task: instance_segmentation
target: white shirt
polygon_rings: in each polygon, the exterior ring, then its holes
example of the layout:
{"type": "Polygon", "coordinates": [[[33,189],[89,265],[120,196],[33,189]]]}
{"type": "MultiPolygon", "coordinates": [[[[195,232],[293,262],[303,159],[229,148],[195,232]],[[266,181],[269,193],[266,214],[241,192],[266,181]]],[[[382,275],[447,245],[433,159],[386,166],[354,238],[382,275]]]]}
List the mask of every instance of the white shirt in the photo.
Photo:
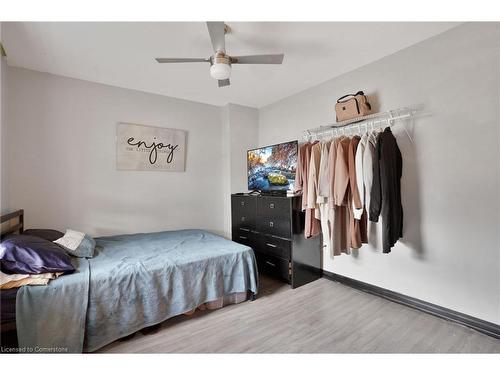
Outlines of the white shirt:
{"type": "Polygon", "coordinates": [[[370,197],[372,185],[373,177],[373,161],[375,156],[376,144],[377,141],[375,133],[370,133],[367,140],[363,157],[363,178],[365,190],[365,194],[364,203],[367,211],[369,211],[370,203],[370,197]]]}
{"type": "Polygon", "coordinates": [[[368,142],[368,135],[364,134],[361,138],[358,145],[355,156],[355,167],[357,187],[360,197],[361,204],[361,208],[357,209],[354,205],[354,200],[353,203],[353,210],[354,218],[360,220],[362,215],[365,200],[364,177],[363,179],[364,172],[363,157],[365,150],[366,145],[368,142]]]}

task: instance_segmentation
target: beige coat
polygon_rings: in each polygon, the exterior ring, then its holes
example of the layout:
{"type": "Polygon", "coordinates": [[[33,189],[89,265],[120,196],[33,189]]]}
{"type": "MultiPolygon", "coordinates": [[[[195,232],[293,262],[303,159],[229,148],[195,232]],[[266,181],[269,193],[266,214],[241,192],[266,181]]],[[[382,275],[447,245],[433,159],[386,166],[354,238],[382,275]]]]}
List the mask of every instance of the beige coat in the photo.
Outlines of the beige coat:
{"type": "Polygon", "coordinates": [[[298,172],[296,178],[296,189],[302,189],[302,210],[305,211],[305,226],[304,233],[306,239],[317,235],[320,233],[320,222],[314,216],[314,210],[307,207],[308,191],[308,185],[311,150],[314,144],[307,143],[299,148],[299,155],[298,172]]]}
{"type": "Polygon", "coordinates": [[[307,200],[307,208],[314,209],[315,218],[320,219],[319,210],[318,200],[319,184],[318,186],[319,178],[319,173],[321,158],[321,153],[322,143],[317,143],[312,146],[310,156],[309,172],[308,177],[307,200]]]}
{"type": "Polygon", "coordinates": [[[347,208],[348,196],[349,173],[348,166],[348,149],[350,141],[349,138],[342,137],[332,141],[333,149],[331,147],[329,157],[331,162],[332,184],[332,204],[331,208],[332,212],[331,219],[333,223],[332,227],[331,242],[332,254],[336,256],[344,253],[350,254],[350,246],[351,240],[349,220],[348,207],[347,208]]]}

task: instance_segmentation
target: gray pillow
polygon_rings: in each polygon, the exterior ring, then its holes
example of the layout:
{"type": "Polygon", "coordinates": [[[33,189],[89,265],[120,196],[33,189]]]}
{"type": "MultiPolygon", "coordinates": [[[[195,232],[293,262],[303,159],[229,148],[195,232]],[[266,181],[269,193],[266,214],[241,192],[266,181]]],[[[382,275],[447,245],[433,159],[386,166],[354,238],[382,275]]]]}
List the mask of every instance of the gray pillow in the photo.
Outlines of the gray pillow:
{"type": "Polygon", "coordinates": [[[71,254],[71,251],[70,254],[79,257],[92,258],[94,254],[94,251],[96,244],[95,240],[89,235],[87,234],[86,233],[79,247],[71,254]]]}
{"type": "Polygon", "coordinates": [[[28,229],[23,231],[23,235],[27,235],[39,237],[52,242],[64,236],[64,233],[61,232],[56,230],[48,229],[28,229]]]}
{"type": "Polygon", "coordinates": [[[87,258],[92,258],[93,256],[96,243],[92,237],[87,234],[81,232],[70,230],[68,229],[62,238],[52,241],[61,246],[71,255],[76,257],[87,258]]]}

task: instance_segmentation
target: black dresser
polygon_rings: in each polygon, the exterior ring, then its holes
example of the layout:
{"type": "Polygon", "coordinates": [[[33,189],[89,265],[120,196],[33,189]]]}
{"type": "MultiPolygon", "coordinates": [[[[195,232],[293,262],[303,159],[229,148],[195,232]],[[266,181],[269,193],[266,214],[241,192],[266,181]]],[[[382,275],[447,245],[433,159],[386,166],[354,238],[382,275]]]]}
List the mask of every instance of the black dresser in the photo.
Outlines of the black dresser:
{"type": "Polygon", "coordinates": [[[305,216],[300,207],[301,202],[300,197],[283,197],[240,194],[233,194],[231,198],[232,222],[232,240],[239,243],[252,247],[256,256],[259,272],[279,278],[291,284],[292,288],[298,287],[321,277],[321,257],[320,236],[305,240],[304,233],[305,216]]]}

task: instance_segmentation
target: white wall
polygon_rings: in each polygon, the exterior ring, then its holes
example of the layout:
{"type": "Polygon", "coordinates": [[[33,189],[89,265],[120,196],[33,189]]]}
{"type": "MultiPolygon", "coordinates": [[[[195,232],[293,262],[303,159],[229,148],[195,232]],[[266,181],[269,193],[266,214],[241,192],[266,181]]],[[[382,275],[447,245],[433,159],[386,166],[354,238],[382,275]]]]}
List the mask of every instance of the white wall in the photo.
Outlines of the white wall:
{"type": "Polygon", "coordinates": [[[6,210],[26,209],[26,227],[48,227],[62,230],[72,228],[96,235],[155,231],[180,228],[202,228],[222,234],[224,230],[223,217],[222,119],[219,107],[113,87],[16,68],[8,67],[7,94],[4,98],[8,125],[4,127],[7,144],[6,171],[8,178],[8,198],[6,210]],[[186,172],[159,172],[117,171],[115,165],[115,130],[117,122],[121,121],[187,130],[186,172]]]}
{"type": "Polygon", "coordinates": [[[228,104],[230,121],[230,161],[231,183],[231,193],[235,193],[248,191],[247,176],[247,150],[258,147],[258,127],[259,115],[257,109],[234,104],[228,104]]]}
{"type": "Polygon", "coordinates": [[[228,104],[222,108],[223,126],[223,131],[224,169],[228,174],[224,191],[225,202],[224,209],[224,218],[225,236],[230,238],[231,234],[231,209],[230,194],[247,191],[247,166],[246,151],[258,146],[258,110],[254,108],[233,104],[228,104]]]}
{"type": "Polygon", "coordinates": [[[379,229],[376,247],[365,246],[355,255],[336,257],[333,261],[326,253],[324,257],[324,269],[450,308],[499,324],[500,320],[500,280],[499,201],[500,167],[499,97],[500,31],[499,24],[465,24],[390,56],[273,104],[260,109],[259,144],[264,145],[301,137],[302,130],[334,122],[334,101],[342,95],[362,89],[374,98],[374,103],[381,111],[411,105],[422,105],[430,114],[417,119],[414,124],[408,126],[415,144],[410,143],[400,125],[394,131],[403,155],[402,191],[404,214],[404,239],[396,245],[390,255],[381,254],[379,229]]]}

